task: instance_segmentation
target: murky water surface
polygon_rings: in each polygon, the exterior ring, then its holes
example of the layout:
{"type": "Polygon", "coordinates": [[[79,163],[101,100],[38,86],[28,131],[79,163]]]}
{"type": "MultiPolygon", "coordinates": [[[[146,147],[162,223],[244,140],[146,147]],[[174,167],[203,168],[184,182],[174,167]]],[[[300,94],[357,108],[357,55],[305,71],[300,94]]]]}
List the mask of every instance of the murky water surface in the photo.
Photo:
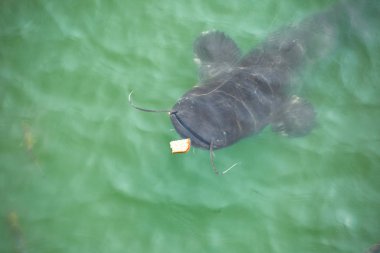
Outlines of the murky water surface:
{"type": "Polygon", "coordinates": [[[134,89],[134,102],[147,107],[162,109],[170,108],[180,96],[197,82],[197,70],[192,60],[192,42],[200,32],[211,29],[221,30],[231,35],[245,52],[282,26],[293,23],[331,6],[334,1],[186,1],[165,1],[1,1],[0,9],[0,252],[290,252],[363,252],[380,239],[380,40],[378,9],[369,8],[367,24],[356,30],[348,30],[331,53],[307,66],[295,80],[302,88],[299,93],[313,103],[316,109],[318,125],[311,134],[302,138],[291,139],[276,135],[269,128],[230,147],[216,152],[216,164],[223,169],[236,162],[241,163],[222,177],[215,176],[210,166],[208,151],[192,149],[187,155],[171,155],[168,142],[178,138],[166,114],[147,114],[131,109],[128,103],[128,93],[134,89]]]}

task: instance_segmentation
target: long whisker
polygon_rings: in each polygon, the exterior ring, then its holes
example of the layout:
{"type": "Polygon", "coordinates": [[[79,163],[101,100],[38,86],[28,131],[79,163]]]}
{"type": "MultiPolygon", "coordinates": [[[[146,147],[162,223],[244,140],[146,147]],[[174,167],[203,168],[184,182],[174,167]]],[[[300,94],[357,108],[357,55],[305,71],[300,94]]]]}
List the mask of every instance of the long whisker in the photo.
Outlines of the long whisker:
{"type": "Polygon", "coordinates": [[[160,110],[148,109],[139,107],[134,104],[133,103],[131,97],[131,96],[133,92],[133,90],[132,90],[129,95],[128,98],[129,104],[134,108],[141,111],[148,112],[155,112],[159,113],[164,112],[171,114],[176,112],[175,111],[169,110],[160,110]]]}
{"type": "Polygon", "coordinates": [[[234,167],[240,163],[238,162],[237,162],[231,166],[227,169],[222,172],[222,174],[225,174],[234,167]]]}
{"type": "MultiPolygon", "coordinates": [[[[213,143],[213,142],[214,141],[211,141],[210,146],[210,162],[214,172],[217,175],[219,175],[218,169],[216,167],[214,161],[213,143]]],[[[222,172],[222,175],[226,174],[227,172],[240,163],[241,162],[236,162],[238,163],[235,163],[231,166],[222,172]]]]}
{"type": "Polygon", "coordinates": [[[211,141],[210,146],[210,162],[214,172],[217,175],[219,175],[219,173],[214,163],[214,159],[213,146],[213,141],[211,141]]]}

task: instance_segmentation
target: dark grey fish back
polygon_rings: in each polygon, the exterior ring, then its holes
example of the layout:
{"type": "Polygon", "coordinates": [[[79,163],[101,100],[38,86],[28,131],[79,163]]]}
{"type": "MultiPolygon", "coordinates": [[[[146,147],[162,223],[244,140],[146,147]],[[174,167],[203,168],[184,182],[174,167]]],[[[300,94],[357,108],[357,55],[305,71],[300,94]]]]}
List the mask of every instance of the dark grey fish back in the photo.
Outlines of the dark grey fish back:
{"type": "Polygon", "coordinates": [[[336,35],[336,27],[327,21],[327,16],[323,13],[317,16],[304,21],[300,24],[286,27],[271,35],[260,45],[247,54],[240,62],[239,65],[246,68],[250,68],[262,73],[270,82],[279,85],[289,85],[292,76],[299,70],[301,66],[319,58],[331,51],[335,41],[336,35]]]}

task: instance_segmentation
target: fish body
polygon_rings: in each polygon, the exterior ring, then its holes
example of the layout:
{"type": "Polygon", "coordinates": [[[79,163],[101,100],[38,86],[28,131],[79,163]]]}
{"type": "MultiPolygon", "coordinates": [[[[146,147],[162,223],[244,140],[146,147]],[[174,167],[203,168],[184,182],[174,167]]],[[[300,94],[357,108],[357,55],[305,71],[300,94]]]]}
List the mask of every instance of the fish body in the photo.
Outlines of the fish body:
{"type": "Polygon", "coordinates": [[[295,136],[307,134],[313,127],[315,114],[311,104],[300,98],[292,100],[287,91],[287,83],[290,72],[303,55],[303,49],[296,40],[290,41],[273,48],[259,48],[242,57],[239,49],[233,40],[220,31],[212,31],[201,34],[194,44],[194,52],[196,56],[196,60],[200,65],[200,83],[182,96],[172,108],[171,120],[177,132],[184,138],[190,138],[193,146],[210,149],[211,144],[213,149],[219,149],[228,146],[249,135],[256,134],[271,123],[275,131],[295,136]],[[293,126],[284,122],[290,117],[297,121],[293,126]]]}

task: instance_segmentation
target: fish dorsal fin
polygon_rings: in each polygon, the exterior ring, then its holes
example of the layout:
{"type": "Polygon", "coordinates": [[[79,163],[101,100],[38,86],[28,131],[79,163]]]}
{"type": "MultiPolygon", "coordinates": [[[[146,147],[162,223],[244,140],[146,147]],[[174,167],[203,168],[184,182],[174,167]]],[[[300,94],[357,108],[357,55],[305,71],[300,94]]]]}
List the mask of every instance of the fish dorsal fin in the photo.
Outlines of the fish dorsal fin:
{"type": "Polygon", "coordinates": [[[200,79],[202,80],[206,80],[215,76],[224,71],[228,71],[228,69],[237,64],[241,57],[241,53],[239,48],[233,40],[222,32],[218,31],[207,31],[209,32],[204,32],[195,40],[193,49],[195,56],[194,61],[199,65],[200,79]]]}

